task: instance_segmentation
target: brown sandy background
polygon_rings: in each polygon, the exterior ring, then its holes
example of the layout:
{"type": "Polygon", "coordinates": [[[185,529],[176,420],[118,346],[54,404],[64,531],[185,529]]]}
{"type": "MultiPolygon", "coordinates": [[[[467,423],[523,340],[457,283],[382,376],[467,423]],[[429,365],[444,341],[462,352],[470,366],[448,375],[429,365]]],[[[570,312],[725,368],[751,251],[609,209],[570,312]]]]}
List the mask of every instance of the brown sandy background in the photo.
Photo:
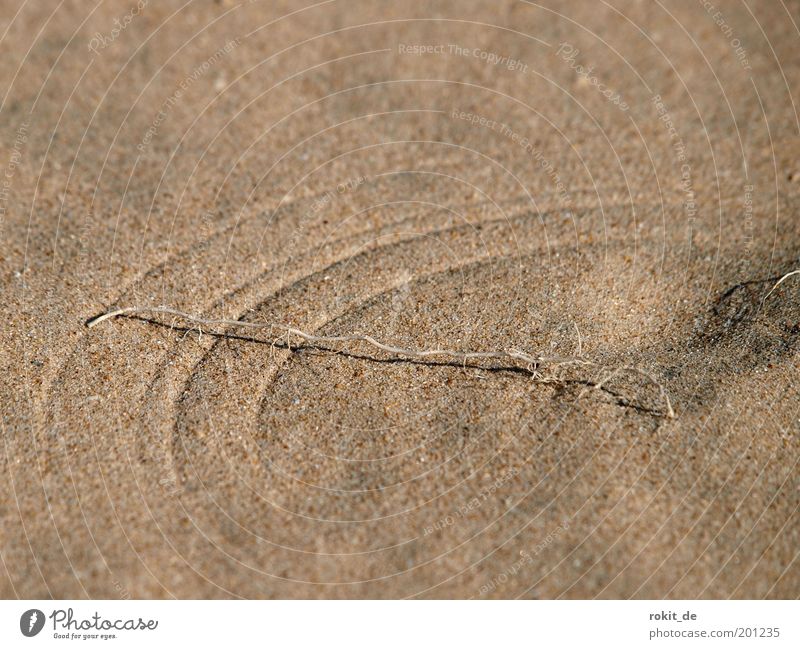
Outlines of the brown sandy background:
{"type": "Polygon", "coordinates": [[[134,15],[135,3],[11,1],[0,10],[2,167],[0,382],[3,439],[0,455],[0,594],[4,597],[287,597],[794,598],[800,594],[800,413],[798,397],[799,279],[790,277],[762,304],[776,278],[800,266],[799,2],[672,2],[273,2],[151,1],[134,15]],[[169,318],[119,318],[87,330],[85,320],[113,307],[161,304],[210,317],[286,322],[319,334],[364,333],[400,346],[576,354],[579,334],[584,356],[603,367],[633,366],[651,373],[666,387],[678,417],[670,421],[657,388],[630,372],[584,394],[607,370],[574,368],[536,380],[522,366],[409,361],[362,345],[272,347],[269,333],[220,328],[200,334],[169,318]],[[453,117],[454,109],[508,125],[494,128],[453,117]],[[414,56],[399,45],[443,45],[439,51],[414,56]],[[628,110],[606,99],[591,77],[624,99],[628,110]],[[513,69],[481,57],[481,51],[520,62],[513,69]]]}

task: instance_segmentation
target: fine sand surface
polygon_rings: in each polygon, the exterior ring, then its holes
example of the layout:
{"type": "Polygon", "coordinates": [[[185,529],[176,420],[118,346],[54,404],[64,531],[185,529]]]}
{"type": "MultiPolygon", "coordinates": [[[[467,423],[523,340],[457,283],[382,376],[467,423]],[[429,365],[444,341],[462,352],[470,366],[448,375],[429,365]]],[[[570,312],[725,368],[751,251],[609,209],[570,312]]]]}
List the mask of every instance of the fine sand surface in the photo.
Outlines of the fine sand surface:
{"type": "Polygon", "coordinates": [[[0,433],[0,596],[32,598],[515,598],[794,598],[800,595],[800,275],[790,276],[764,299],[780,277],[800,267],[800,4],[795,0],[720,1],[722,14],[698,1],[391,2],[194,2],[102,3],[9,0],[0,10],[0,433]],[[115,308],[160,305],[208,319],[285,324],[318,336],[366,334],[385,344],[417,350],[520,351],[537,356],[581,357],[582,364],[403,356],[361,341],[309,343],[270,328],[194,325],[184,318],[155,313],[130,314],[87,327],[86,320],[115,308]]]}

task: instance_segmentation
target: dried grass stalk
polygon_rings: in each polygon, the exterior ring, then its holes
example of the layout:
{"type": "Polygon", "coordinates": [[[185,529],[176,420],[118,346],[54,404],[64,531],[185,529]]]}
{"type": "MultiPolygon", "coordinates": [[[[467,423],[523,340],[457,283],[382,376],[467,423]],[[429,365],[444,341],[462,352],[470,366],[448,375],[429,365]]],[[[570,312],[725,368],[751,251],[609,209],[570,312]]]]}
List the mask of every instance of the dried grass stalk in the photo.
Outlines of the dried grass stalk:
{"type": "MultiPolygon", "coordinates": [[[[113,310],[88,320],[86,326],[91,328],[105,321],[121,316],[152,315],[170,315],[194,324],[202,334],[202,327],[224,326],[241,328],[277,331],[280,335],[273,344],[286,337],[287,348],[291,351],[291,337],[294,336],[312,344],[328,344],[352,342],[362,342],[393,355],[415,359],[436,357],[448,359],[465,364],[470,361],[492,360],[501,361],[516,361],[524,363],[535,376],[539,376],[538,369],[545,367],[552,369],[570,365],[602,367],[582,357],[582,340],[578,329],[578,356],[531,354],[514,348],[496,351],[462,351],[442,348],[430,349],[412,349],[384,343],[367,334],[348,334],[329,336],[310,334],[290,325],[281,323],[251,322],[239,320],[202,318],[182,311],[163,306],[133,306],[113,310]]],[[[665,417],[672,419],[676,417],[665,388],[652,374],[631,366],[613,368],[601,381],[589,384],[596,389],[600,389],[622,372],[636,373],[645,378],[659,388],[660,394],[665,404],[665,417]]],[[[543,382],[553,382],[552,376],[543,382]]]]}

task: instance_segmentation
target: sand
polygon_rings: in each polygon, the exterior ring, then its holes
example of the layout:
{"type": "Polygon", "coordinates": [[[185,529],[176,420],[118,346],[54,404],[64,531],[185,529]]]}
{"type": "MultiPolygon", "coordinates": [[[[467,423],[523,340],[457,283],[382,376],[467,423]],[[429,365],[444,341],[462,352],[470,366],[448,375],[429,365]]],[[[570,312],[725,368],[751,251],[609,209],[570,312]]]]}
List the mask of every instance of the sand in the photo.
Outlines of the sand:
{"type": "Polygon", "coordinates": [[[796,598],[800,592],[800,398],[800,276],[791,276],[764,299],[779,277],[800,267],[799,3],[759,0],[710,10],[701,2],[328,2],[313,6],[287,2],[101,3],[16,2],[2,9],[0,256],[0,402],[3,446],[0,455],[0,596],[31,598],[796,598]],[[527,367],[525,362],[406,358],[358,341],[316,345],[258,328],[202,327],[162,314],[114,318],[87,329],[86,320],[114,308],[161,305],[206,318],[283,323],[318,336],[365,334],[397,347],[580,356],[592,365],[527,367]],[[676,413],[670,419],[658,385],[622,366],[649,373],[666,392],[676,413]]]}

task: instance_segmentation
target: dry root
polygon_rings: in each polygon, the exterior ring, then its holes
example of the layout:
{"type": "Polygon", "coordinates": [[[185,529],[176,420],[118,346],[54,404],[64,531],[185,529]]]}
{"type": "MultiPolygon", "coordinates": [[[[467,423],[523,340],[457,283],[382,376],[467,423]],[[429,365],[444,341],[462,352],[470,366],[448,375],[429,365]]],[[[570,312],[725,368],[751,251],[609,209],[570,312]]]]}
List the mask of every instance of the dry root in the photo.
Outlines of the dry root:
{"type": "Polygon", "coordinates": [[[773,286],[770,290],[764,297],[762,300],[762,303],[766,301],[766,300],[777,288],[781,284],[787,279],[792,276],[800,274],[800,269],[789,272],[781,277],[773,286]]]}
{"type": "MultiPolygon", "coordinates": [[[[582,357],[582,339],[576,325],[578,340],[578,356],[563,356],[532,354],[513,348],[499,351],[461,351],[441,348],[421,350],[395,346],[381,342],[366,334],[348,334],[332,336],[313,335],[284,323],[263,323],[224,319],[207,319],[166,307],[133,307],[113,310],[88,320],[85,325],[90,328],[119,316],[150,315],[159,314],[172,316],[193,324],[202,333],[202,327],[225,326],[253,329],[268,329],[271,333],[280,332],[279,337],[274,340],[273,345],[285,337],[287,348],[291,351],[291,336],[316,344],[329,344],[347,342],[362,342],[393,355],[415,359],[438,357],[458,362],[466,366],[467,362],[493,360],[522,362],[534,376],[540,376],[539,369],[545,366],[553,370],[566,366],[600,366],[582,357]]],[[[611,368],[611,372],[598,382],[589,384],[596,389],[600,389],[622,372],[638,373],[658,387],[665,406],[665,417],[672,419],[676,417],[665,387],[649,373],[634,367],[625,367],[611,368]]],[[[553,382],[552,378],[542,378],[542,382],[553,382]]]]}

